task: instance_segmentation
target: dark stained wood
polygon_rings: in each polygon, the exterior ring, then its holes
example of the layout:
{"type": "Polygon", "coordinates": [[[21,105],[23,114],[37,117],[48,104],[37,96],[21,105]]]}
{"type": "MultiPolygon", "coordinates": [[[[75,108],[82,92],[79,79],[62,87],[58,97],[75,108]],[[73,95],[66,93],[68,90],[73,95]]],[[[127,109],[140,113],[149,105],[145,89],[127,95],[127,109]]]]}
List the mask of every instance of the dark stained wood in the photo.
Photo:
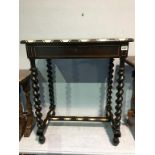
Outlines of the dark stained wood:
{"type": "Polygon", "coordinates": [[[29,52],[28,50],[28,56],[30,57],[34,57],[40,59],[45,58],[43,59],[52,58],[87,58],[93,58],[91,57],[98,58],[115,57],[117,57],[118,58],[120,54],[120,46],[103,46],[99,45],[89,46],[83,46],[79,45],[81,46],[72,46],[74,47],[66,46],[34,46],[32,50],[29,52]]]}
{"type": "Polygon", "coordinates": [[[114,140],[113,138],[114,145],[118,145],[119,141],[119,137],[121,136],[120,127],[121,113],[122,105],[123,97],[122,99],[123,92],[124,70],[124,60],[128,55],[129,42],[133,42],[134,40],[130,38],[121,39],[115,38],[110,38],[108,39],[91,39],[85,40],[81,39],[67,40],[22,40],[21,43],[26,45],[27,55],[30,61],[31,67],[32,84],[34,100],[36,112],[37,125],[38,127],[37,134],[39,137],[39,141],[42,145],[45,141],[44,132],[47,126],[49,121],[53,121],[57,120],[62,121],[80,121],[80,117],[82,121],[109,121],[112,125],[114,136],[114,140]],[[109,70],[108,87],[106,113],[106,117],[96,117],[64,116],[55,116],[54,92],[53,89],[53,81],[52,68],[51,59],[62,59],[65,58],[69,59],[83,58],[81,59],[90,58],[110,58],[109,70]],[[49,88],[50,107],[48,112],[44,120],[42,118],[41,103],[40,98],[39,87],[39,83],[37,75],[38,74],[35,62],[36,59],[47,59],[47,69],[49,88]],[[113,82],[112,77],[113,79],[113,62],[114,58],[120,58],[120,65],[118,75],[117,97],[116,102],[116,108],[115,119],[113,119],[113,115],[111,105],[112,88],[113,82]]]}
{"type": "Polygon", "coordinates": [[[45,139],[43,132],[44,124],[44,122],[42,118],[42,110],[40,98],[40,94],[38,78],[38,71],[36,67],[35,60],[36,59],[30,59],[31,69],[31,78],[32,84],[33,94],[33,98],[35,110],[37,125],[38,129],[37,133],[39,136],[39,141],[40,143],[44,143],[45,139]]]}
{"type": "MultiPolygon", "coordinates": [[[[42,46],[36,45],[38,46],[29,47],[28,45],[27,50],[28,48],[27,54],[29,58],[45,59],[54,58],[60,58],[58,59],[65,58],[107,58],[112,57],[119,58],[122,54],[121,47],[117,45],[110,45],[104,46],[99,45],[83,46],[72,46],[74,47],[66,46],[50,46],[44,45],[46,46],[42,46]]],[[[127,52],[126,54],[123,56],[127,56],[127,52]]],[[[127,44],[126,46],[128,46],[127,44]]]]}
{"type": "Polygon", "coordinates": [[[53,78],[53,71],[52,60],[51,59],[47,59],[47,73],[48,81],[49,93],[50,103],[49,110],[50,108],[50,113],[53,112],[52,116],[53,115],[55,115],[55,108],[54,97],[54,93],[53,78]]]}
{"type": "Polygon", "coordinates": [[[110,118],[111,121],[113,121],[112,105],[112,95],[113,81],[114,64],[114,62],[113,64],[114,60],[112,57],[109,61],[109,66],[108,81],[107,96],[107,100],[106,111],[106,115],[109,119],[110,118]]]}
{"type": "Polygon", "coordinates": [[[125,41],[121,41],[113,39],[109,39],[108,41],[100,41],[80,42],[76,42],[78,41],[72,42],[61,42],[61,41],[49,43],[41,41],[43,40],[38,41],[34,41],[30,42],[24,41],[26,40],[21,41],[21,43],[26,44],[27,54],[28,57],[31,58],[41,59],[45,59],[60,58],[58,59],[64,58],[68,58],[66,59],[73,58],[118,58],[122,56],[125,57],[127,57],[128,53],[128,44],[134,40],[132,39],[126,39],[125,41]]]}
{"type": "Polygon", "coordinates": [[[113,141],[114,145],[118,145],[119,143],[119,137],[121,137],[121,133],[120,129],[121,121],[122,108],[123,96],[124,90],[123,92],[124,82],[124,73],[125,69],[124,58],[120,58],[120,63],[118,73],[118,78],[117,83],[118,81],[117,89],[116,98],[117,96],[115,110],[116,110],[115,115],[115,119],[113,125],[114,137],[113,141]]]}

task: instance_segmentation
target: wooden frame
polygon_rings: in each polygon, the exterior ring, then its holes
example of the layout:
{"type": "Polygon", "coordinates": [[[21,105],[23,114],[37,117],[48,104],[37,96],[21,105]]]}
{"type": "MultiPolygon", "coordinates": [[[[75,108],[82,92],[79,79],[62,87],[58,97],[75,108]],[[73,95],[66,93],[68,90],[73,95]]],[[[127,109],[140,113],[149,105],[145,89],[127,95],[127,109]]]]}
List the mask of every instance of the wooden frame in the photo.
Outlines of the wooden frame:
{"type": "Polygon", "coordinates": [[[45,140],[44,133],[45,129],[48,125],[48,121],[96,121],[111,122],[112,127],[114,135],[113,142],[114,146],[119,144],[119,137],[121,136],[120,127],[121,116],[121,112],[123,97],[124,75],[124,61],[128,54],[128,50],[129,42],[133,42],[133,39],[129,38],[123,39],[113,39],[100,39],[78,40],[22,40],[21,43],[26,45],[27,55],[30,61],[31,65],[31,74],[32,84],[34,99],[34,104],[36,111],[35,111],[37,122],[38,129],[37,134],[39,137],[39,142],[44,144],[45,140]],[[67,58],[65,59],[86,58],[109,58],[109,75],[108,80],[107,97],[106,116],[100,117],[95,117],[87,116],[89,117],[77,116],[56,116],[55,111],[56,106],[54,102],[53,84],[52,65],[51,59],[58,59],[67,58]],[[49,86],[49,91],[50,103],[49,110],[44,121],[42,118],[42,109],[41,105],[38,78],[38,73],[37,68],[35,64],[36,59],[47,59],[47,70],[49,86]],[[114,58],[120,58],[120,63],[118,73],[117,72],[118,78],[117,82],[116,105],[115,107],[116,111],[113,115],[112,110],[112,95],[113,75],[113,71],[114,63],[113,65],[114,58]]]}

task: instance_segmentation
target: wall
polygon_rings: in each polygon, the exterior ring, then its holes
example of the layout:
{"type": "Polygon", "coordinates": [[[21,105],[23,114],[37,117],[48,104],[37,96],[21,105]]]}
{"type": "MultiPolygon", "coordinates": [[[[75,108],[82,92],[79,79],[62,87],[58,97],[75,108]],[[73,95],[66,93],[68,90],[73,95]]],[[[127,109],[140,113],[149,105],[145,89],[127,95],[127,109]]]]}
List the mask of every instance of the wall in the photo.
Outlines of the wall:
{"type": "MultiPolygon", "coordinates": [[[[73,38],[95,38],[118,37],[134,37],[134,0],[74,0],[20,0],[20,39],[38,39],[73,38]],[[83,12],[84,16],[81,16],[83,12]]],[[[27,59],[26,60],[26,55],[24,46],[20,45],[20,68],[29,68],[29,63],[27,59]]],[[[134,50],[133,45],[130,48],[130,55],[134,55],[134,50]]]]}
{"type": "MultiPolygon", "coordinates": [[[[64,0],[20,0],[20,40],[25,39],[43,39],[84,38],[88,38],[125,37],[130,37],[134,38],[134,0],[64,0]]],[[[55,96],[57,104],[60,110],[58,113],[70,114],[74,113],[79,114],[86,114],[99,115],[103,113],[99,108],[105,104],[105,96],[107,65],[108,60],[103,61],[89,60],[84,61],[79,59],[74,61],[72,60],[54,60],[55,67],[55,77],[57,82],[55,85],[55,96]],[[80,111],[77,111],[78,107],[80,111]]],[[[42,98],[42,102],[48,103],[47,79],[46,74],[46,64],[44,60],[36,61],[39,67],[41,82],[41,91],[46,90],[42,98]]],[[[29,68],[29,62],[26,56],[26,53],[24,45],[20,45],[19,59],[20,63],[19,68],[29,68]]],[[[130,99],[131,93],[131,86],[130,77],[128,76],[125,87],[127,93],[125,99],[127,106],[130,99]]],[[[131,43],[129,53],[129,55],[134,55],[134,43],[131,43]]],[[[129,72],[125,74],[129,75],[129,74],[129,72]]]]}

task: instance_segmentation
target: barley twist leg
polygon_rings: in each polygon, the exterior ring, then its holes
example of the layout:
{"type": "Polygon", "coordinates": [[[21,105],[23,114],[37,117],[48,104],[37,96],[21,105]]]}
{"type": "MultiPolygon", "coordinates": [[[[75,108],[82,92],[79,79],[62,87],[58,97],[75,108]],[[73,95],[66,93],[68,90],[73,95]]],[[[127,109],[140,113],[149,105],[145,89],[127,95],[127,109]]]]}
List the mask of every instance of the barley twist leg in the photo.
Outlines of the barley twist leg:
{"type": "Polygon", "coordinates": [[[37,134],[39,137],[39,141],[40,143],[44,143],[45,141],[44,133],[43,132],[43,128],[44,124],[42,118],[42,114],[41,110],[42,110],[41,106],[40,95],[39,88],[38,73],[37,69],[35,65],[35,59],[30,59],[31,65],[31,78],[32,84],[33,94],[33,98],[35,110],[37,124],[38,130],[37,129],[37,134]]]}
{"type": "Polygon", "coordinates": [[[52,111],[52,115],[55,115],[55,109],[54,98],[54,94],[53,79],[53,69],[52,71],[53,67],[52,69],[52,63],[50,59],[47,59],[47,71],[48,81],[49,93],[50,105],[49,109],[51,113],[52,111]]]}
{"type": "Polygon", "coordinates": [[[116,105],[115,107],[116,111],[115,114],[115,118],[113,127],[114,137],[113,141],[114,145],[118,145],[119,143],[119,138],[121,135],[120,128],[121,120],[122,108],[123,96],[124,90],[123,92],[124,82],[124,68],[125,70],[124,62],[124,58],[120,58],[120,64],[118,74],[118,79],[117,81],[118,83],[116,97],[117,97],[116,101],[116,105]]]}
{"type": "Polygon", "coordinates": [[[113,70],[114,64],[113,63],[114,59],[112,57],[109,62],[109,66],[108,81],[107,95],[107,99],[106,112],[106,117],[108,117],[112,122],[113,119],[112,106],[111,107],[112,101],[112,94],[113,80],[113,76],[114,68],[113,70]]]}

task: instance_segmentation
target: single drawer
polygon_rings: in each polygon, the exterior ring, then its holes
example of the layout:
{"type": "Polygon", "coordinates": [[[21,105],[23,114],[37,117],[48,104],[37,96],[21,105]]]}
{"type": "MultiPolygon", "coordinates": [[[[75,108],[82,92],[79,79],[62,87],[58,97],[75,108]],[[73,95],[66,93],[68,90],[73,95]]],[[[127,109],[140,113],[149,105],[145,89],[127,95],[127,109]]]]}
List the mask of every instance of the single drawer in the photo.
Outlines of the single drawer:
{"type": "Polygon", "coordinates": [[[120,46],[118,45],[92,45],[86,46],[82,45],[78,46],[47,46],[38,45],[34,46],[29,48],[31,49],[27,50],[28,54],[28,57],[32,57],[40,59],[53,58],[105,58],[114,57],[118,58],[120,54],[120,46]]]}

